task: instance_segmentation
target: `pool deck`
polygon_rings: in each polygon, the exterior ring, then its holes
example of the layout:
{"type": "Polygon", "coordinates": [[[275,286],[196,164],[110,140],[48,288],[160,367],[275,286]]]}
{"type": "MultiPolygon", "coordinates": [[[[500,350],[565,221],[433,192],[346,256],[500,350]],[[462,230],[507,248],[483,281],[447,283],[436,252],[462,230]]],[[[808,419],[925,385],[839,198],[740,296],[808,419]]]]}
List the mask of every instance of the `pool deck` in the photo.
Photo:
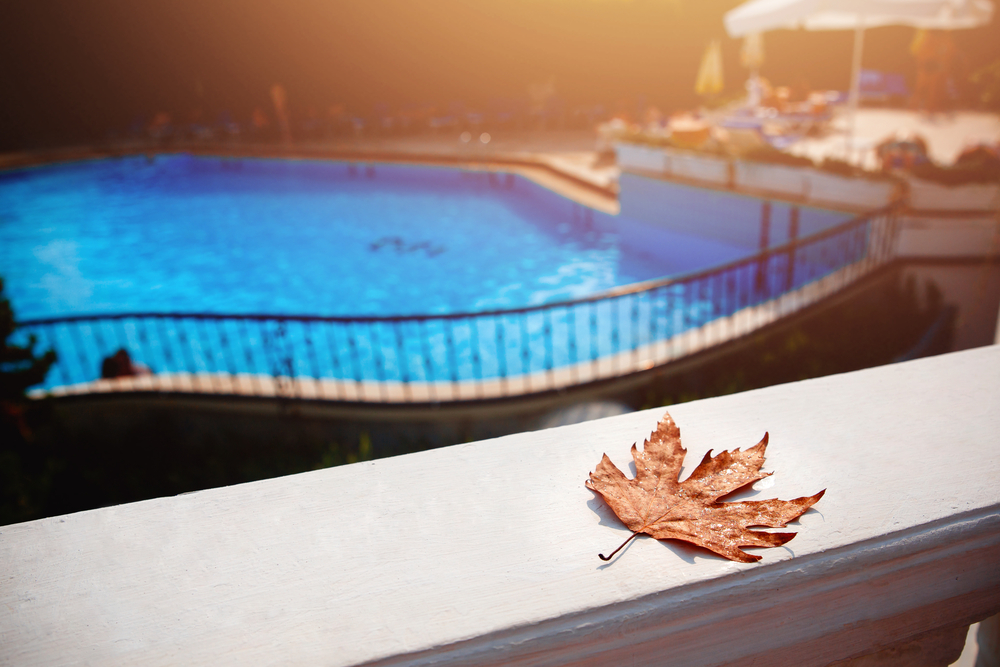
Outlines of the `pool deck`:
{"type": "MultiPolygon", "coordinates": [[[[581,204],[612,214],[618,214],[618,165],[597,150],[597,136],[594,130],[494,131],[486,144],[474,134],[468,142],[462,142],[457,130],[412,135],[348,136],[327,140],[309,140],[286,144],[223,140],[203,141],[124,141],[99,145],[0,154],[0,170],[53,162],[157,152],[253,157],[290,157],[372,162],[451,165],[480,170],[512,171],[581,204]]],[[[925,138],[931,158],[942,164],[951,164],[967,144],[1000,142],[1000,114],[977,111],[961,111],[944,114],[930,114],[901,109],[865,108],[858,110],[850,152],[847,131],[850,121],[845,109],[837,109],[823,136],[802,138],[790,146],[788,151],[820,162],[825,157],[846,158],[869,169],[877,169],[874,148],[881,141],[901,131],[925,138]]]]}
{"type": "Polygon", "coordinates": [[[849,141],[850,117],[845,108],[837,109],[823,137],[805,137],[789,146],[789,152],[807,157],[817,162],[826,157],[846,158],[854,163],[873,170],[878,168],[874,148],[882,141],[898,133],[918,135],[926,141],[930,158],[943,165],[952,165],[965,146],[980,143],[1000,143],[1000,114],[981,111],[961,111],[931,114],[903,109],[863,108],[857,111],[853,139],[849,141]],[[847,152],[849,146],[854,149],[847,152]]]}

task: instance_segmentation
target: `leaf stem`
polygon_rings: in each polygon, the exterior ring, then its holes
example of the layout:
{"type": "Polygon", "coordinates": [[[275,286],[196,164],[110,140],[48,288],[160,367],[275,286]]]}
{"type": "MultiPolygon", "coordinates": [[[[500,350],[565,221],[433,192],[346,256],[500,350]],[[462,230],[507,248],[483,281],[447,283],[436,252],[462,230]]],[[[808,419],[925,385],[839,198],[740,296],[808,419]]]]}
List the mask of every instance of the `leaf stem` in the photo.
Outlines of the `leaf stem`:
{"type": "Polygon", "coordinates": [[[630,541],[641,533],[637,531],[632,533],[632,535],[608,556],[604,556],[603,554],[599,554],[599,558],[604,561],[608,561],[612,559],[616,553],[626,546],[630,541]]]}

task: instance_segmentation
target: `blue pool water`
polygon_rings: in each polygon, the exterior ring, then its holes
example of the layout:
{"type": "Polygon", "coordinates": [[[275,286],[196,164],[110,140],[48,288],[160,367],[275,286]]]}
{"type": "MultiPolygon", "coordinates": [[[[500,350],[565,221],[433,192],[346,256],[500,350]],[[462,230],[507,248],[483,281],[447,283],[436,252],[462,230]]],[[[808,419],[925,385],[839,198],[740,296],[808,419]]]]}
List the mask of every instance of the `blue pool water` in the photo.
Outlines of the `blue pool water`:
{"type": "MultiPolygon", "coordinates": [[[[103,360],[121,348],[157,373],[225,373],[406,382],[503,378],[581,363],[656,343],[804,284],[865,256],[868,231],[863,226],[735,267],[703,277],[597,300],[511,313],[486,312],[562,302],[637,282],[712,268],[753,254],[762,236],[780,244],[791,209],[775,204],[766,236],[762,233],[760,200],[674,185],[667,202],[649,197],[643,220],[595,212],[520,177],[447,168],[383,165],[371,167],[324,161],[206,158],[180,155],[99,160],[0,173],[0,271],[19,320],[84,314],[128,316],[33,324],[18,336],[38,335],[41,349],[55,348],[60,359],[44,386],[84,383],[99,377],[103,360]],[[161,317],[165,312],[267,317],[161,317]],[[363,317],[458,314],[466,316],[370,320],[363,317]],[[285,314],[345,319],[288,319],[285,314]]],[[[844,214],[803,208],[800,230],[808,234],[844,221],[844,214]]]]}
{"type": "Polygon", "coordinates": [[[633,282],[705,268],[748,254],[747,247],[657,230],[651,233],[639,223],[593,211],[521,178],[444,168],[378,165],[373,168],[325,161],[205,158],[180,155],[98,160],[0,174],[0,273],[20,319],[84,313],[175,312],[353,315],[437,314],[523,306],[579,297],[633,282]]]}

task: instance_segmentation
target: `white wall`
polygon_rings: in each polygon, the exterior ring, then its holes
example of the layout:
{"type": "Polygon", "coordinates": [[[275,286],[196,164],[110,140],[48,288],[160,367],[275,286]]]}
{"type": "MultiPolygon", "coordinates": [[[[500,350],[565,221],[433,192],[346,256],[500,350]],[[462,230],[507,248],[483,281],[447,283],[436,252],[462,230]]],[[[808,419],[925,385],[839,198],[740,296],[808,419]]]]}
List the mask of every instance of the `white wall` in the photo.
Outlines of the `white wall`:
{"type": "MultiPolygon", "coordinates": [[[[759,249],[762,200],[754,197],[718,190],[695,187],[625,172],[621,174],[619,198],[622,216],[670,229],[731,243],[752,251],[759,249]]],[[[804,237],[848,220],[853,216],[846,213],[804,206],[800,206],[799,238],[804,237]]],[[[789,212],[792,205],[772,200],[771,209],[770,246],[780,245],[788,240],[789,212]]]]}
{"type": "Polygon", "coordinates": [[[964,259],[994,257],[1000,256],[1000,220],[994,213],[977,216],[957,216],[943,213],[937,216],[901,215],[897,254],[903,258],[960,258],[964,259]]]}

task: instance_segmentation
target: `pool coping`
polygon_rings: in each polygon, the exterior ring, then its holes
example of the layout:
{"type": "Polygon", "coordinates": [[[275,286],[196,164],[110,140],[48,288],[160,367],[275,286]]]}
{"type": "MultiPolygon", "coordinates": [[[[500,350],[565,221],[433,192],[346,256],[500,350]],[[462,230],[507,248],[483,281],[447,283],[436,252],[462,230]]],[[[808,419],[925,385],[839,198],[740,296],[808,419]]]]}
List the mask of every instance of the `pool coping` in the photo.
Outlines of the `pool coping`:
{"type": "Polygon", "coordinates": [[[444,166],[483,171],[514,172],[561,196],[599,211],[614,215],[620,211],[615,184],[603,184],[561,167],[558,161],[542,153],[494,153],[487,155],[464,154],[447,151],[437,152],[331,147],[298,145],[256,144],[225,145],[221,144],[179,143],[164,145],[142,143],[130,145],[85,146],[0,154],[0,171],[13,170],[66,162],[150,155],[175,155],[184,154],[218,158],[306,159],[340,161],[364,164],[372,163],[444,166]]]}

